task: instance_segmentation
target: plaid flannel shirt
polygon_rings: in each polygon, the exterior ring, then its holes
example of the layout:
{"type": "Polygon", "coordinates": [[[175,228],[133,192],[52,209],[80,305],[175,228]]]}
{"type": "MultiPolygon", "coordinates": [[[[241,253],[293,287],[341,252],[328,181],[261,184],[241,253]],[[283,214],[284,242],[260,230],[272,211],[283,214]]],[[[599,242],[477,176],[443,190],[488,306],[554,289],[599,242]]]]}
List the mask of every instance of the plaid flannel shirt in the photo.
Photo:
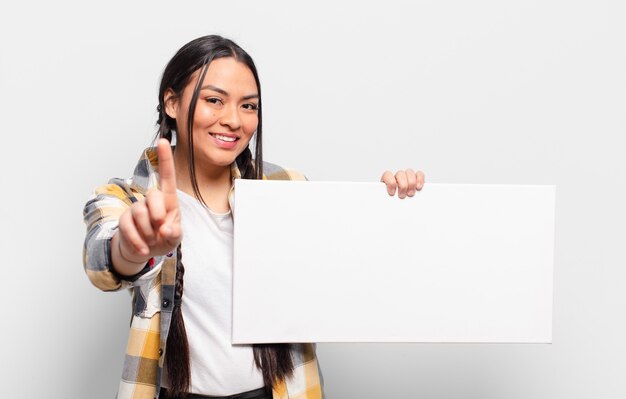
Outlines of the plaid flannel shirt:
{"type": "MultiPolygon", "coordinates": [[[[173,309],[177,254],[174,252],[154,259],[135,276],[123,278],[112,269],[110,241],[117,230],[120,216],[133,202],[143,199],[149,189],[159,187],[156,148],[148,148],[143,153],[135,169],[133,177],[128,179],[111,179],[107,185],[96,188],[93,197],[86,203],[83,213],[87,231],[84,244],[83,261],[85,271],[92,284],[104,291],[131,290],[133,313],[122,375],[118,393],[118,399],[134,398],[158,398],[165,355],[166,343],[173,309]]],[[[273,399],[323,399],[323,381],[315,352],[315,343],[294,343],[291,352],[295,367],[293,376],[273,386],[273,399]]],[[[264,162],[264,179],[277,180],[305,180],[303,174],[264,162]]],[[[242,177],[239,170],[234,162],[231,166],[232,180],[242,177]]],[[[232,211],[234,199],[234,183],[228,198],[232,211]]]]}

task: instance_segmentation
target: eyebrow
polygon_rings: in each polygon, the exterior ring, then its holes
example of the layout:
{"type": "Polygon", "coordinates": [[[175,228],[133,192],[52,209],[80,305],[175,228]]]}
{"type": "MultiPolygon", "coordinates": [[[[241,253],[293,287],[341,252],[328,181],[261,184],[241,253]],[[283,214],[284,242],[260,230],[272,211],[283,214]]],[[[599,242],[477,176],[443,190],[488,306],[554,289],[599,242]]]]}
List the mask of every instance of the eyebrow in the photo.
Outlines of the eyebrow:
{"type": "MultiPolygon", "coordinates": [[[[229,93],[222,89],[212,85],[206,85],[200,88],[200,90],[209,89],[219,93],[228,97],[229,93]]],[[[241,99],[245,100],[257,98],[259,98],[259,94],[251,94],[246,96],[245,96],[241,99]]]]}

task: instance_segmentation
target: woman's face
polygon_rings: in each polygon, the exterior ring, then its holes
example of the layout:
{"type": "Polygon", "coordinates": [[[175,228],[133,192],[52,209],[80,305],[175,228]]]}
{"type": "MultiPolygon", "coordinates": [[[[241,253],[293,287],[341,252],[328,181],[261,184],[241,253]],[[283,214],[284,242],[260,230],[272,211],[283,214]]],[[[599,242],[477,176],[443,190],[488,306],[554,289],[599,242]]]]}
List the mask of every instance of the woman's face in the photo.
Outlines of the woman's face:
{"type": "MultiPolygon", "coordinates": [[[[203,82],[201,84],[195,111],[193,126],[193,136],[197,168],[230,165],[247,146],[257,129],[259,97],[258,90],[253,74],[247,66],[233,58],[217,58],[209,66],[203,82]]],[[[192,76],[180,97],[176,97],[171,101],[166,100],[174,93],[170,90],[164,94],[167,114],[176,120],[177,128],[177,146],[183,154],[187,153],[188,146],[187,119],[189,105],[200,71],[198,69],[192,76]]]]}

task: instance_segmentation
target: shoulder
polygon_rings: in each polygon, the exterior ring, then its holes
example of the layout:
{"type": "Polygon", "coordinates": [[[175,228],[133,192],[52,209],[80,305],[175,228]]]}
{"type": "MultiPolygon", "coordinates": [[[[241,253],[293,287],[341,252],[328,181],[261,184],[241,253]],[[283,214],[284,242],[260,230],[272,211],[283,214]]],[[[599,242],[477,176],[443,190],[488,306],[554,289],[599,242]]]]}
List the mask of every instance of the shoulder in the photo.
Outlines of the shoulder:
{"type": "Polygon", "coordinates": [[[271,180],[308,180],[305,175],[294,169],[284,167],[271,163],[263,161],[263,171],[264,179],[271,180]]]}
{"type": "Polygon", "coordinates": [[[158,157],[156,151],[156,147],[149,147],[144,150],[139,159],[134,170],[133,175],[130,179],[130,184],[133,190],[138,192],[144,195],[149,189],[158,187],[158,157]]]}
{"type": "Polygon", "coordinates": [[[158,187],[158,159],[154,148],[147,148],[142,153],[137,163],[132,176],[128,178],[111,178],[107,184],[101,185],[95,188],[92,197],[88,205],[98,200],[106,199],[111,200],[115,198],[129,205],[130,205],[138,199],[144,197],[149,189],[158,187]]]}

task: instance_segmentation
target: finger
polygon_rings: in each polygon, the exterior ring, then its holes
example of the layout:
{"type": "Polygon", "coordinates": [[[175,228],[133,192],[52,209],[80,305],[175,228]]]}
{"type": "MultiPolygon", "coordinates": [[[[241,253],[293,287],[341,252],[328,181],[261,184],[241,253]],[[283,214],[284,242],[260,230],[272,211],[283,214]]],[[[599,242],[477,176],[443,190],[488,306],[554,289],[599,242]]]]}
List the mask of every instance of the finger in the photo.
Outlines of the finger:
{"type": "Polygon", "coordinates": [[[423,172],[422,171],[418,171],[416,172],[417,186],[417,190],[421,190],[423,188],[425,181],[425,176],[423,172]]]}
{"type": "Polygon", "coordinates": [[[411,169],[410,168],[405,171],[407,179],[407,196],[411,197],[415,194],[417,181],[416,173],[411,169]]]}
{"type": "Polygon", "coordinates": [[[148,209],[151,224],[154,231],[158,231],[165,218],[166,214],[163,193],[158,190],[149,190],[146,196],[146,205],[148,209]]]}
{"type": "Polygon", "coordinates": [[[172,151],[170,144],[166,139],[159,139],[157,144],[158,164],[158,168],[160,180],[160,188],[164,196],[164,202],[166,211],[169,211],[178,207],[178,201],[176,191],[176,176],[172,151]]]}
{"type": "Polygon", "coordinates": [[[142,239],[133,222],[131,212],[124,212],[120,218],[119,222],[120,244],[125,249],[131,254],[139,254],[146,257],[149,253],[149,249],[147,243],[142,239]]]}
{"type": "Polygon", "coordinates": [[[397,184],[395,179],[393,175],[390,171],[385,171],[382,176],[381,178],[381,182],[385,182],[387,189],[389,195],[392,196],[395,194],[397,184]]]}
{"type": "Polygon", "coordinates": [[[398,171],[395,176],[396,181],[398,186],[398,197],[402,199],[406,197],[407,190],[408,186],[408,182],[406,174],[406,172],[402,171],[398,171]]]}
{"type": "Polygon", "coordinates": [[[164,222],[159,231],[159,233],[166,243],[172,249],[176,247],[180,242],[182,238],[182,230],[180,222],[180,215],[179,211],[175,211],[168,214],[164,222]]]}
{"type": "Polygon", "coordinates": [[[152,227],[149,214],[148,209],[145,202],[135,202],[131,207],[131,213],[133,220],[134,225],[144,241],[150,246],[154,246],[156,242],[155,232],[152,227]]]}

